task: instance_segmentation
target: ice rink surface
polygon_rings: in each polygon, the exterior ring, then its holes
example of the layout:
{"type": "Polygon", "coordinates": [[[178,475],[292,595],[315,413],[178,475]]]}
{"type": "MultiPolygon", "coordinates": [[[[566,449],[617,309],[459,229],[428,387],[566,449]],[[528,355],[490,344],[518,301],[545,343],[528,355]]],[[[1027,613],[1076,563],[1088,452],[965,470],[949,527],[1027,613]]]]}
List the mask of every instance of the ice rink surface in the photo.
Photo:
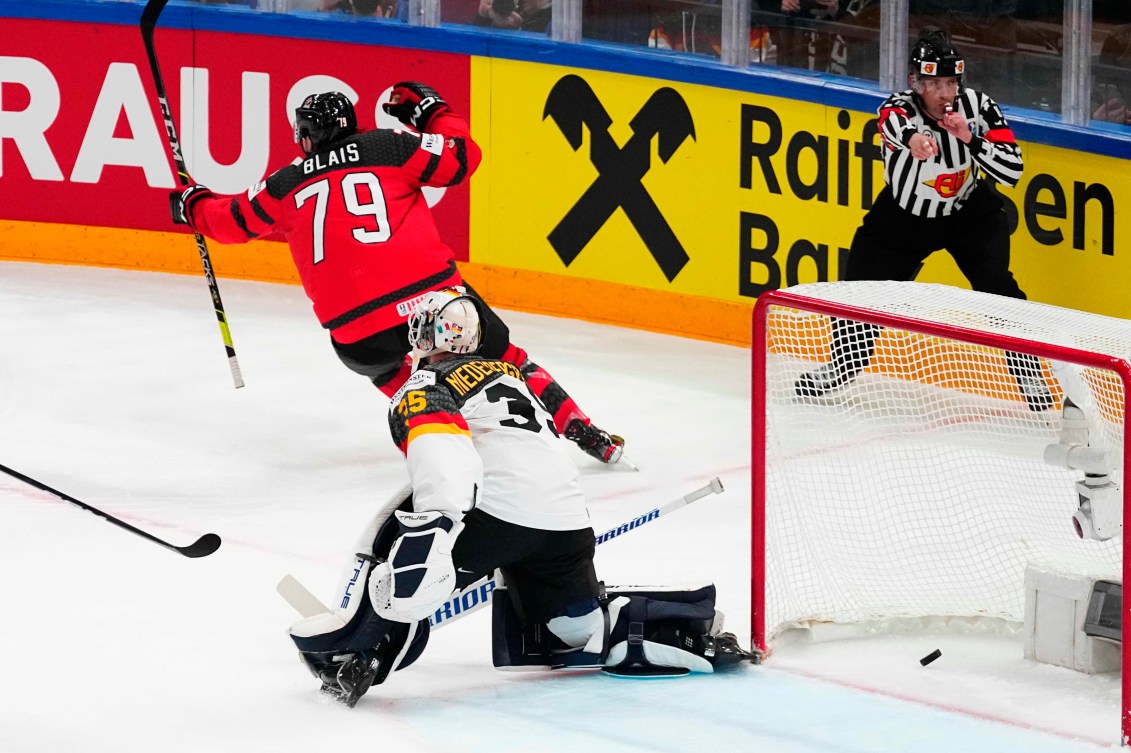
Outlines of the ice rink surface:
{"type": "MultiPolygon", "coordinates": [[[[363,750],[460,753],[742,750],[825,753],[879,751],[1079,752],[1114,746],[1118,741],[1119,681],[1023,661],[1017,637],[918,634],[784,646],[764,665],[726,674],[654,681],[620,680],[597,674],[503,673],[491,668],[488,611],[436,630],[422,659],[368,693],[352,711],[323,700],[285,633],[296,616],[274,588],[290,572],[327,600],[364,522],[406,479],[402,459],[388,438],[385,397],[338,362],[299,287],[219,280],[246,386],[234,390],[203,277],[2,262],[0,271],[0,462],[180,546],[212,531],[224,538],[219,552],[200,560],[185,559],[7,476],[0,474],[0,560],[3,606],[0,622],[0,752],[140,753],[363,750]],[[927,668],[917,660],[937,647],[944,655],[927,668]]],[[[691,491],[718,475],[727,490],[598,547],[597,572],[608,584],[716,582],[729,628],[745,641],[749,623],[749,352],[745,349],[555,318],[504,312],[514,340],[551,372],[600,426],[627,437],[626,454],[641,470],[605,467],[576,452],[598,533],[691,491]]]]}

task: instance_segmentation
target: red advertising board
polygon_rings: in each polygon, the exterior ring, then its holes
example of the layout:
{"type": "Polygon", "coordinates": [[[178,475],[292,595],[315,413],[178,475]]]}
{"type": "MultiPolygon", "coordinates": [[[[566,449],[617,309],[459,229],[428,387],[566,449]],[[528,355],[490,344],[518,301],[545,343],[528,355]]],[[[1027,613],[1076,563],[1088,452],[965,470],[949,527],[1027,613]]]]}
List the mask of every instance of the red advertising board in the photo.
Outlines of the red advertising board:
{"type": "MultiPolygon", "coordinates": [[[[138,28],[123,25],[0,18],[4,42],[0,57],[0,219],[172,231],[167,194],[177,185],[145,51],[138,28]]],[[[194,179],[221,193],[237,193],[299,156],[291,128],[294,106],[309,93],[339,89],[354,99],[361,128],[396,125],[378,106],[396,81],[421,80],[435,87],[459,112],[470,115],[470,61],[467,55],[259,35],[157,28],[157,54],[188,167],[194,179]]],[[[467,259],[469,194],[467,184],[428,195],[442,233],[461,259],[467,259]]]]}

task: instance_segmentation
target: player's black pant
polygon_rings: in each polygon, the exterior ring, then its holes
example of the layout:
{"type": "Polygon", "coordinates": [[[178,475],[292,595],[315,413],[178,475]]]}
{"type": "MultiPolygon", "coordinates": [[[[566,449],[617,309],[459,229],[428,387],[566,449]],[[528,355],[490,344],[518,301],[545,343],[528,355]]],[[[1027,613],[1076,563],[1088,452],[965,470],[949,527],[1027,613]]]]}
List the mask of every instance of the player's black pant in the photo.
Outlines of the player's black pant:
{"type": "Polygon", "coordinates": [[[593,563],[595,535],[591,527],[567,531],[552,531],[525,527],[499,519],[475,508],[463,517],[464,529],[456,539],[452,554],[457,571],[457,587],[463,588],[498,568],[503,574],[508,594],[524,621],[543,623],[573,611],[570,607],[584,608],[584,613],[594,606],[599,586],[593,563]]]}
{"type": "MultiPolygon", "coordinates": [[[[394,377],[403,366],[404,358],[411,350],[408,341],[408,325],[406,321],[388,329],[380,331],[353,343],[344,344],[331,339],[335,352],[348,368],[371,379],[379,388],[394,377]]],[[[483,303],[483,344],[480,353],[488,358],[499,359],[505,354],[510,343],[509,329],[503,320],[489,307],[472,287],[465,281],[461,283],[469,293],[483,303]]]]}

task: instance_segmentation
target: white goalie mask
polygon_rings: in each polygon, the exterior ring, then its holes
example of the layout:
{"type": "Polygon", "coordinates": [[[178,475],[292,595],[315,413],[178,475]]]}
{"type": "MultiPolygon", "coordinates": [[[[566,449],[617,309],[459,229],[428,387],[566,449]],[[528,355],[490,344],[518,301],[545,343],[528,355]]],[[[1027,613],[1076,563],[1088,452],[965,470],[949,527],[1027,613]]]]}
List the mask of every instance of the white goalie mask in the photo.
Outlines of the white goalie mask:
{"type": "Polygon", "coordinates": [[[409,314],[409,342],[416,357],[422,358],[441,352],[460,354],[472,353],[480,347],[482,326],[477,302],[467,295],[462,286],[431,292],[409,314]]]}

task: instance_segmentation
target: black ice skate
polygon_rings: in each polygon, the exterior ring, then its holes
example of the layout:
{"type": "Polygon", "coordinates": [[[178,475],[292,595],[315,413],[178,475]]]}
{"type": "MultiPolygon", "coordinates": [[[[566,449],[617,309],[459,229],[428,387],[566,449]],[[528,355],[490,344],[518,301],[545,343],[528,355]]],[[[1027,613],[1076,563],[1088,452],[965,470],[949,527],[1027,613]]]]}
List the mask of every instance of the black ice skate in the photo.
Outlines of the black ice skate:
{"type": "Polygon", "coordinates": [[[565,429],[565,437],[576,444],[586,453],[604,463],[613,464],[620,459],[623,451],[624,439],[619,436],[610,434],[591,424],[585,424],[582,419],[573,419],[565,429]]]}
{"type": "Polygon", "coordinates": [[[746,661],[756,664],[761,664],[761,656],[760,652],[747,651],[740,646],[735,635],[731,633],[718,633],[720,634],[703,636],[702,643],[699,653],[710,662],[716,671],[723,670],[746,661]]]}
{"type": "Polygon", "coordinates": [[[1026,375],[1017,377],[1018,387],[1030,411],[1038,413],[1047,410],[1055,404],[1055,398],[1043,376],[1026,375]]]}
{"type": "Polygon", "coordinates": [[[381,664],[381,656],[362,653],[350,655],[342,661],[328,665],[319,671],[319,676],[323,683],[321,692],[352,709],[372,685],[379,672],[381,664]]]}
{"type": "Polygon", "coordinates": [[[820,397],[844,385],[849,379],[849,372],[830,363],[810,372],[803,373],[795,383],[795,392],[798,397],[805,398],[813,398],[820,397]]]}
{"type": "Polygon", "coordinates": [[[1045,411],[1054,406],[1056,400],[1046,380],[1039,360],[1032,355],[1006,351],[1007,370],[1014,379],[1023,398],[1029,410],[1038,413],[1045,411]]]}

